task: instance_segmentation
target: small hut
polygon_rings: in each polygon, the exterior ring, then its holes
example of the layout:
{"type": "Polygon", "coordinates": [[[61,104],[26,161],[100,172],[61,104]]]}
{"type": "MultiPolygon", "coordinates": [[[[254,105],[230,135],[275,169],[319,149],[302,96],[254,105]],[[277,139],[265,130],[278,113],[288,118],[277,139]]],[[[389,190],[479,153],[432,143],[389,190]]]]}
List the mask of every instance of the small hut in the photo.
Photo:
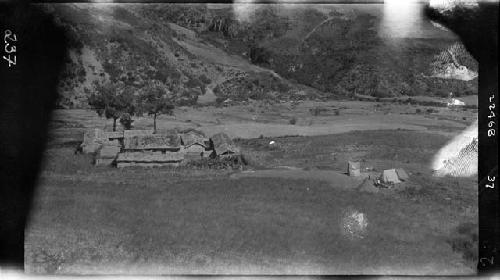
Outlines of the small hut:
{"type": "Polygon", "coordinates": [[[95,129],[90,129],[85,131],[83,137],[83,141],[80,146],[83,153],[98,153],[102,146],[106,143],[110,145],[109,141],[121,141],[123,138],[123,131],[119,132],[107,131],[97,128],[93,128],[95,129]]]}
{"type": "Polygon", "coordinates": [[[349,176],[355,177],[359,177],[361,174],[361,166],[360,162],[348,161],[347,172],[349,176]]]}
{"type": "Polygon", "coordinates": [[[177,165],[181,163],[184,158],[184,154],[181,149],[181,139],[176,131],[165,131],[155,134],[151,131],[146,130],[142,131],[130,131],[124,135],[123,150],[116,159],[117,167],[138,166],[150,166],[177,165]]]}
{"type": "Polygon", "coordinates": [[[81,145],[82,151],[84,153],[95,153],[99,150],[102,145],[102,141],[104,140],[104,131],[100,129],[96,128],[95,129],[91,129],[84,132],[83,141],[81,145]]]}
{"type": "Polygon", "coordinates": [[[189,131],[184,131],[181,135],[181,145],[183,146],[183,150],[185,154],[185,160],[195,160],[207,157],[210,155],[211,145],[210,139],[206,138],[205,134],[203,132],[192,129],[188,130],[189,131]]]}
{"type": "Polygon", "coordinates": [[[232,140],[227,134],[223,133],[214,134],[211,138],[213,145],[214,152],[216,156],[224,157],[239,156],[241,155],[239,148],[235,145],[234,144],[232,140]]]}

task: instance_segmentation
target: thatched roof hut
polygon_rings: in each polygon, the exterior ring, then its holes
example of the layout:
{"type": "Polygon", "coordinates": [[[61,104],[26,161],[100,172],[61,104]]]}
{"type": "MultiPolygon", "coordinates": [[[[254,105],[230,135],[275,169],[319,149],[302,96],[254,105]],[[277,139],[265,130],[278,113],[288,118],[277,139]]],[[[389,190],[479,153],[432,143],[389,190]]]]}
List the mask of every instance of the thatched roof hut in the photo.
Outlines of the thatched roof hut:
{"type": "Polygon", "coordinates": [[[221,156],[227,156],[240,155],[240,151],[239,149],[228,135],[224,133],[220,133],[213,135],[211,138],[216,155],[221,156]]]}
{"type": "Polygon", "coordinates": [[[200,145],[207,148],[210,146],[210,142],[203,132],[192,129],[181,133],[180,138],[181,136],[181,144],[187,147],[188,147],[192,145],[200,145]]]}

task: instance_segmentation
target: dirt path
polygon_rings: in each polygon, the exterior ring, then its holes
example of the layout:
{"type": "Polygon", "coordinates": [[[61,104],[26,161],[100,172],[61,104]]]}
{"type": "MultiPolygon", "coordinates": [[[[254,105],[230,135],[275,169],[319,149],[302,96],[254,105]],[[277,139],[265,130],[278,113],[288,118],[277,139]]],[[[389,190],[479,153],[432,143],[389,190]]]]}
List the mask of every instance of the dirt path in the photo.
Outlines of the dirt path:
{"type": "Polygon", "coordinates": [[[250,178],[280,178],[296,180],[315,180],[329,183],[332,187],[344,189],[353,189],[361,183],[363,179],[350,177],[348,175],[339,173],[339,172],[327,170],[304,170],[296,169],[292,170],[282,169],[270,169],[266,170],[244,171],[239,173],[235,173],[230,176],[231,179],[250,178]]]}
{"type": "Polygon", "coordinates": [[[319,28],[325,24],[329,21],[333,19],[333,17],[329,16],[329,17],[320,23],[316,26],[303,38],[302,43],[303,43],[307,40],[308,40],[311,35],[319,28]]]}

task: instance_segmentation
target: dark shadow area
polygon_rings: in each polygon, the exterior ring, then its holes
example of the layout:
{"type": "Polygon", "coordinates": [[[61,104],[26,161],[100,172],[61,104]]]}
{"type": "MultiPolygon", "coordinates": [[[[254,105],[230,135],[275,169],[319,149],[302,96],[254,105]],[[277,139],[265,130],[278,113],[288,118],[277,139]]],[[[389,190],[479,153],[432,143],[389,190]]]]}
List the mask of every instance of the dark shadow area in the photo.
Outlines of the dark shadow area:
{"type": "MultiPolygon", "coordinates": [[[[62,69],[67,49],[67,41],[63,30],[55,25],[52,17],[41,11],[38,7],[29,5],[27,1],[19,1],[14,4],[0,3],[0,30],[3,39],[5,30],[11,30],[16,36],[16,64],[10,66],[5,59],[1,59],[0,66],[0,249],[0,265],[6,264],[22,267],[24,259],[24,231],[29,215],[30,208],[47,139],[50,116],[57,98],[57,86],[59,74],[62,69]]],[[[468,50],[480,64],[479,73],[479,82],[480,108],[485,106],[484,100],[481,96],[493,91],[498,92],[497,78],[498,74],[497,52],[498,48],[498,3],[494,4],[480,4],[478,10],[458,9],[449,14],[443,14],[430,8],[426,8],[426,15],[431,19],[442,24],[458,34],[468,50]]],[[[454,249],[463,253],[465,258],[474,258],[472,245],[477,238],[466,224],[457,229],[457,237],[449,241],[454,249]]],[[[492,153],[497,154],[496,146],[486,145],[480,142],[479,157],[485,159],[492,153]]],[[[478,238],[485,237],[489,234],[498,236],[498,229],[494,228],[493,232],[480,229],[478,238]]],[[[489,171],[480,167],[479,178],[482,179],[489,171]]],[[[495,220],[481,220],[479,224],[495,224],[495,220]]],[[[480,111],[479,120],[485,120],[484,111],[480,111]]],[[[255,54],[256,58],[263,59],[264,54],[255,54]]],[[[487,201],[480,207],[492,207],[487,201]]],[[[485,123],[480,122],[480,130],[485,128],[485,123]]],[[[2,38],[2,56],[5,42],[2,38]]],[[[490,164],[486,161],[479,164],[490,164]]]]}
{"type": "MultiPolygon", "coordinates": [[[[487,193],[481,192],[487,177],[497,175],[498,161],[498,148],[496,142],[487,135],[489,118],[490,96],[494,93],[498,94],[498,22],[499,6],[497,1],[496,3],[479,3],[477,8],[473,9],[463,8],[455,8],[451,11],[443,13],[429,7],[424,11],[427,17],[445,26],[458,35],[470,53],[479,62],[479,86],[478,90],[479,100],[479,158],[478,174],[479,190],[479,253],[478,272],[498,272],[498,263],[491,263],[487,260],[498,258],[497,246],[499,242],[500,231],[498,225],[498,190],[487,193]],[[496,196],[491,194],[496,192],[496,196]],[[481,260],[481,256],[486,258],[481,260]]],[[[467,252],[473,253],[468,245],[473,240],[469,237],[453,244],[454,249],[458,248],[467,252]]],[[[492,102],[498,106],[498,97],[492,102]]]]}
{"type": "Polygon", "coordinates": [[[15,64],[9,65],[8,61],[2,58],[0,64],[0,202],[0,264],[19,267],[23,265],[24,230],[28,217],[42,157],[46,142],[50,114],[54,106],[57,96],[58,76],[63,64],[63,59],[66,53],[66,43],[64,32],[54,24],[53,19],[38,8],[29,5],[27,1],[16,1],[7,3],[0,3],[0,31],[2,35],[2,56],[7,54],[3,50],[6,43],[16,47],[16,51],[10,53],[12,61],[16,55],[15,64]],[[12,38],[5,41],[5,31],[10,29],[12,38]]]}

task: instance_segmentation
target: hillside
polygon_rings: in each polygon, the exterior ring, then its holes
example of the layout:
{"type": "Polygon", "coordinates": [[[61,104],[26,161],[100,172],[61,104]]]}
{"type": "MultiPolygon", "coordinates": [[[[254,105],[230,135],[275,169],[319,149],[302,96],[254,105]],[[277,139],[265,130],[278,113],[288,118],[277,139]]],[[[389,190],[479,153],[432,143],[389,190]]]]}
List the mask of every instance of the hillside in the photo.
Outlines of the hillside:
{"type": "MultiPolygon", "coordinates": [[[[228,27],[219,27],[221,36],[228,40],[229,45],[240,46],[242,41],[246,43],[249,59],[255,63],[272,69],[284,77],[335,95],[351,96],[357,93],[379,97],[406,95],[429,95],[446,96],[451,91],[458,95],[470,94],[477,91],[477,80],[472,79],[464,81],[463,76],[455,74],[462,65],[472,72],[477,72],[477,64],[457,41],[453,36],[431,36],[419,38],[405,38],[390,40],[381,37],[377,29],[380,25],[382,20],[380,15],[359,10],[344,11],[328,7],[321,9],[298,9],[284,17],[277,6],[266,6],[256,10],[250,18],[250,22],[259,23],[256,27],[234,20],[224,20],[228,27]]],[[[421,33],[432,33],[437,31],[429,30],[421,33]]]]}
{"type": "Polygon", "coordinates": [[[312,99],[323,100],[342,97],[351,97],[357,94],[381,97],[404,95],[429,95],[444,96],[452,91],[458,96],[477,92],[477,80],[473,75],[478,66],[453,38],[411,38],[389,41],[379,36],[376,30],[381,17],[363,11],[329,8],[322,9],[305,6],[291,11],[278,9],[273,5],[261,5],[251,13],[248,20],[239,20],[232,9],[213,5],[137,4],[106,5],[100,4],[45,4],[45,8],[57,17],[57,23],[64,26],[71,41],[71,48],[60,84],[60,106],[75,108],[87,106],[87,98],[94,90],[95,84],[110,80],[139,90],[154,80],[161,83],[175,99],[177,105],[228,101],[239,102],[251,99],[266,99],[278,101],[312,99]],[[465,66],[472,75],[459,75],[465,66]]]}

